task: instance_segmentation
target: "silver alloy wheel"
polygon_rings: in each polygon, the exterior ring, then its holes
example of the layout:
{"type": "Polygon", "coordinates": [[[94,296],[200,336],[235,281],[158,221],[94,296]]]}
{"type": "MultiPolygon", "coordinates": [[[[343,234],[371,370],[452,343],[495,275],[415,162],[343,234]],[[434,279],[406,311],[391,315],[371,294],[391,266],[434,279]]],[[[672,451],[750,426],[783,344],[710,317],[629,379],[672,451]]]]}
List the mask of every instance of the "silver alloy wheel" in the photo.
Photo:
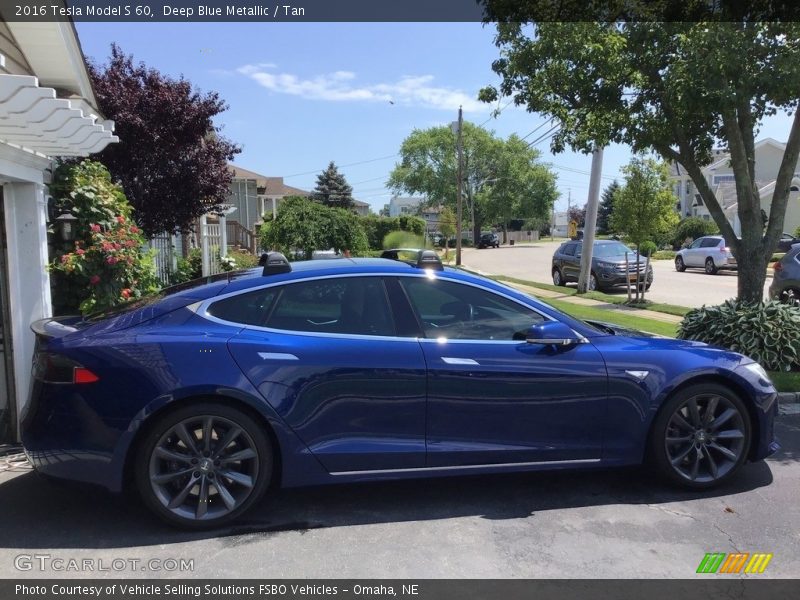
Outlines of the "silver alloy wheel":
{"type": "Polygon", "coordinates": [[[155,496],[166,509],[182,519],[196,520],[217,519],[237,509],[251,494],[258,478],[260,464],[256,445],[244,428],[229,419],[218,416],[200,415],[181,420],[162,435],[152,452],[149,464],[149,481],[155,496]]]}
{"type": "Polygon", "coordinates": [[[745,417],[733,402],[721,395],[712,393],[693,396],[688,399],[677,408],[669,419],[664,440],[666,454],[673,469],[681,477],[691,482],[706,483],[720,479],[737,466],[746,447],[746,436],[745,417]]]}
{"type": "Polygon", "coordinates": [[[554,285],[559,286],[561,285],[561,274],[559,270],[555,269],[552,274],[553,280],[554,285]]]}
{"type": "Polygon", "coordinates": [[[709,257],[709,258],[706,259],[705,264],[705,272],[708,274],[715,274],[717,270],[714,263],[713,259],[709,257]]]}
{"type": "Polygon", "coordinates": [[[595,291],[597,288],[597,281],[596,277],[592,272],[589,277],[588,286],[589,291],[595,291]]]}
{"type": "Polygon", "coordinates": [[[683,262],[683,260],[681,256],[677,256],[675,259],[675,265],[676,271],[681,272],[685,271],[685,266],[683,262]]]}

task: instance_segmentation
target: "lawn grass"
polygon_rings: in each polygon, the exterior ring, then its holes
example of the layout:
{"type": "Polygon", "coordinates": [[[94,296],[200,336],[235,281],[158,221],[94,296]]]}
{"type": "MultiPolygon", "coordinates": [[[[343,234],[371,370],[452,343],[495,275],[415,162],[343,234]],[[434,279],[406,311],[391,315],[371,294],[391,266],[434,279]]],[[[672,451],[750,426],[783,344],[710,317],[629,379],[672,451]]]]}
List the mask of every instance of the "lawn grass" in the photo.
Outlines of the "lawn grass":
{"type": "MultiPolygon", "coordinates": [[[[577,295],[577,289],[572,287],[562,287],[549,284],[528,281],[510,277],[499,276],[491,278],[501,281],[515,283],[541,289],[558,292],[568,296],[577,295]]],[[[682,317],[691,309],[687,307],[662,303],[658,303],[647,301],[642,305],[629,305],[630,308],[639,309],[644,309],[682,317]]],[[[581,297],[600,301],[617,305],[624,305],[627,301],[627,296],[621,296],[595,291],[581,295],[581,297]]]]}
{"type": "Polygon", "coordinates": [[[540,298],[540,300],[567,314],[579,319],[586,319],[606,322],[637,330],[648,332],[668,337],[675,337],[677,333],[677,325],[619,312],[576,304],[558,299],[540,298]]]}
{"type": "Polygon", "coordinates": [[[769,375],[776,388],[780,392],[800,392],[800,372],[794,371],[787,372],[781,371],[770,371],[769,375]]]}

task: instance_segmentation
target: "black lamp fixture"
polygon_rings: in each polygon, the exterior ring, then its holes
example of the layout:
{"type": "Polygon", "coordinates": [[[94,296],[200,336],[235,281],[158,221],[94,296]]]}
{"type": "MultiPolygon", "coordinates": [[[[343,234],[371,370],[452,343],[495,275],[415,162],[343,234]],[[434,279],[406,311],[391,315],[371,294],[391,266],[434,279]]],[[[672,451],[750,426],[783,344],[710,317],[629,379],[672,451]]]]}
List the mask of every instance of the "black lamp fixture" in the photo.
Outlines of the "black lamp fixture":
{"type": "Polygon", "coordinates": [[[71,212],[67,211],[58,216],[55,220],[62,240],[66,242],[73,241],[76,235],[76,227],[78,219],[71,212]]]}

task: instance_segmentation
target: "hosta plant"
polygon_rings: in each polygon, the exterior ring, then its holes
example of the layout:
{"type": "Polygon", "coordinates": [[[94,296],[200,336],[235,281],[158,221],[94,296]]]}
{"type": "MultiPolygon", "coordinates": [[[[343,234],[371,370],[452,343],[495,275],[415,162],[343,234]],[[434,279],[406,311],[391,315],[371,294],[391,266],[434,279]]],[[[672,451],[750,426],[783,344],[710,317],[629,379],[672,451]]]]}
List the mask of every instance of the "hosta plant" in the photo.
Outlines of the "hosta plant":
{"type": "Polygon", "coordinates": [[[727,348],[751,357],[768,370],[800,370],[800,309],[774,301],[763,303],[747,303],[728,299],[723,305],[695,309],[687,313],[680,326],[678,338],[696,340],[727,348]]]}

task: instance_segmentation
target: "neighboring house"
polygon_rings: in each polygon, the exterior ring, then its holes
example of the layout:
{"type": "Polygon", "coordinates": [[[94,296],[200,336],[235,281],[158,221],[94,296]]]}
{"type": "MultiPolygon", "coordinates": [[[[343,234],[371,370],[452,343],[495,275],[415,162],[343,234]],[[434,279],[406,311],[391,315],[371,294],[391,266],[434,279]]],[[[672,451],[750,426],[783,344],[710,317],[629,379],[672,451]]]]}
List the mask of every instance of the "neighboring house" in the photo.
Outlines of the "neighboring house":
{"type": "Polygon", "coordinates": [[[423,207],[418,214],[426,221],[426,231],[431,232],[439,232],[439,227],[440,213],[442,208],[441,206],[437,207],[430,206],[432,207],[423,207]]]}
{"type": "MultiPolygon", "coordinates": [[[[741,232],[737,211],[738,207],[733,170],[730,164],[730,154],[724,149],[714,149],[714,159],[711,164],[701,170],[738,236],[741,232]]],[[[777,175],[786,145],[771,138],[767,138],[755,143],[755,182],[760,195],[762,208],[768,216],[777,175]]],[[[672,163],[670,167],[670,177],[674,192],[677,198],[676,209],[681,217],[695,216],[711,221],[710,213],[700,197],[692,180],[680,164],[672,163]]],[[[790,195],[784,220],[784,231],[792,233],[800,226],[800,168],[796,168],[790,190],[790,195]]]]}
{"type": "Polygon", "coordinates": [[[388,206],[389,210],[388,212],[390,217],[396,217],[402,215],[415,215],[419,213],[419,207],[424,205],[426,199],[422,197],[408,197],[392,196],[388,206]]]}
{"type": "Polygon", "coordinates": [[[553,236],[560,237],[568,237],[568,228],[569,218],[567,212],[555,212],[553,215],[553,222],[551,225],[551,231],[553,236]]]}
{"type": "MultiPolygon", "coordinates": [[[[254,231],[261,222],[264,215],[270,214],[275,218],[280,203],[285,197],[298,196],[311,197],[311,192],[290,186],[284,183],[284,177],[265,176],[238,166],[231,164],[229,166],[234,174],[228,204],[237,209],[228,216],[228,220],[238,222],[250,231],[254,231]]],[[[354,200],[353,209],[356,213],[364,215],[369,214],[370,208],[368,203],[354,200]]]]}
{"type": "Polygon", "coordinates": [[[69,21],[6,22],[0,19],[0,443],[16,440],[18,421],[27,401],[35,339],[29,327],[31,322],[51,315],[50,281],[46,266],[48,262],[47,223],[57,217],[48,210],[48,184],[54,156],[85,157],[119,140],[113,135],[113,122],[104,120],[99,112],[82,51],[73,24],[69,21]]]}

